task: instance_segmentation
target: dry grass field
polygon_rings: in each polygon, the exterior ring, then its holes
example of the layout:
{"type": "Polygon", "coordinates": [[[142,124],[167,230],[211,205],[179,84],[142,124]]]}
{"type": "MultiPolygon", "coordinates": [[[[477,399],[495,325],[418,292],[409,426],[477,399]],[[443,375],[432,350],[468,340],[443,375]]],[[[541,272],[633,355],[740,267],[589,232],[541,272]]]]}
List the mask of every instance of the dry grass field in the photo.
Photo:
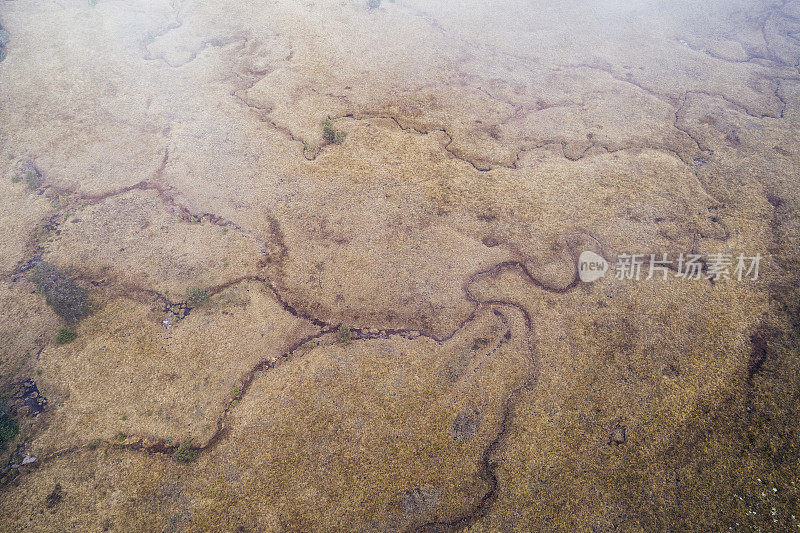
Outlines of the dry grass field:
{"type": "Polygon", "coordinates": [[[800,4],[798,0],[621,1],[419,0],[0,0],[0,519],[1,531],[701,531],[788,531],[800,528],[800,4]],[[701,256],[698,279],[681,278],[681,263],[648,277],[651,256],[701,256]],[[580,281],[580,255],[588,250],[616,271],[592,283],[580,281]],[[739,254],[761,257],[758,276],[735,276],[739,254]],[[618,270],[631,253],[645,258],[640,280],[618,270]],[[714,257],[731,257],[729,279],[714,279],[714,257]]]}

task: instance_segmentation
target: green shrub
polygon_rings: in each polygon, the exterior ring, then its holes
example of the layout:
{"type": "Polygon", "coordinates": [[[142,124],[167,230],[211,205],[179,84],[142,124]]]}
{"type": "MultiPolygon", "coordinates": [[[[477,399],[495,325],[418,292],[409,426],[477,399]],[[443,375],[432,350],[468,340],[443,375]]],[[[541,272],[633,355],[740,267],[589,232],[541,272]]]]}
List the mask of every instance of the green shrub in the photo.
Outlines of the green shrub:
{"type": "Polygon", "coordinates": [[[333,121],[331,117],[327,117],[323,124],[323,137],[326,142],[334,144],[342,144],[345,138],[345,134],[334,127],[333,121]]]}
{"type": "Polygon", "coordinates": [[[24,172],[23,178],[27,186],[32,189],[38,189],[42,184],[42,178],[40,173],[36,171],[29,171],[24,172]]]}
{"type": "Polygon", "coordinates": [[[19,432],[19,428],[17,424],[10,415],[10,409],[5,396],[0,396],[0,450],[4,450],[9,442],[13,441],[17,436],[19,432]]]}
{"type": "Polygon", "coordinates": [[[36,167],[32,160],[27,160],[22,166],[18,180],[24,180],[27,186],[31,189],[37,189],[41,187],[43,182],[43,178],[41,172],[36,167]]]}
{"type": "Polygon", "coordinates": [[[56,338],[56,342],[60,345],[67,344],[75,340],[77,336],[75,332],[69,329],[65,328],[59,328],[56,338]]]}
{"type": "Polygon", "coordinates": [[[347,344],[352,340],[352,333],[349,327],[343,324],[339,326],[337,334],[337,338],[340,343],[347,344]]]}
{"type": "Polygon", "coordinates": [[[0,24],[0,61],[3,61],[5,59],[6,55],[5,49],[8,42],[8,33],[3,28],[0,24]]]}
{"type": "Polygon", "coordinates": [[[195,287],[188,290],[186,296],[186,302],[189,307],[194,308],[200,306],[207,301],[209,297],[209,293],[204,289],[195,287]]]}
{"type": "Polygon", "coordinates": [[[193,449],[188,442],[183,442],[185,443],[180,444],[174,453],[173,456],[176,461],[180,463],[189,463],[195,460],[198,454],[197,450],[193,449]]]}
{"type": "Polygon", "coordinates": [[[69,323],[75,323],[87,313],[89,308],[88,292],[71,279],[65,271],[60,270],[53,265],[46,262],[40,262],[30,270],[29,278],[31,282],[35,284],[38,292],[44,296],[48,305],[62,318],[69,323]]]}
{"type": "Polygon", "coordinates": [[[13,441],[17,436],[19,432],[19,428],[16,422],[8,416],[0,416],[0,450],[4,450],[9,442],[13,441]]]}

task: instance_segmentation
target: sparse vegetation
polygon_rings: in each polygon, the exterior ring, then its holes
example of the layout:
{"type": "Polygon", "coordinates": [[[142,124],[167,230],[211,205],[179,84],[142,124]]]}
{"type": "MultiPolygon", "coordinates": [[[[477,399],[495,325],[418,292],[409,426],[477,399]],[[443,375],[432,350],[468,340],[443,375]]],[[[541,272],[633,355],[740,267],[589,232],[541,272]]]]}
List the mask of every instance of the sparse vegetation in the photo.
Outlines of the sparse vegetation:
{"type": "Polygon", "coordinates": [[[339,342],[343,344],[347,344],[351,342],[352,338],[352,333],[350,328],[343,324],[339,326],[337,333],[337,338],[339,342]]]}
{"type": "Polygon", "coordinates": [[[207,290],[201,288],[193,287],[187,291],[186,298],[186,302],[189,307],[194,308],[198,307],[205,303],[208,299],[210,295],[207,290]]]}
{"type": "Polygon", "coordinates": [[[183,442],[185,443],[180,444],[174,453],[173,456],[176,461],[180,463],[189,463],[195,460],[198,454],[197,450],[193,449],[188,442],[183,442]]]}
{"type": "Polygon", "coordinates": [[[323,124],[323,137],[326,142],[334,144],[342,144],[345,138],[345,134],[334,127],[334,123],[331,117],[327,117],[323,124]]]}
{"type": "Polygon", "coordinates": [[[124,441],[126,437],[124,433],[118,433],[117,438],[116,436],[117,441],[122,442],[124,441]]]}
{"type": "Polygon", "coordinates": [[[75,340],[77,336],[75,332],[67,328],[60,328],[56,336],[56,342],[60,345],[67,344],[75,340]]]}
{"type": "Polygon", "coordinates": [[[240,391],[239,387],[235,386],[232,389],[231,394],[233,397],[237,397],[240,395],[241,391],[240,391]]]}
{"type": "Polygon", "coordinates": [[[45,297],[47,303],[54,310],[56,314],[69,323],[75,323],[89,311],[89,303],[88,292],[71,279],[67,273],[46,262],[40,262],[30,270],[29,280],[36,285],[37,291],[45,297]]]}

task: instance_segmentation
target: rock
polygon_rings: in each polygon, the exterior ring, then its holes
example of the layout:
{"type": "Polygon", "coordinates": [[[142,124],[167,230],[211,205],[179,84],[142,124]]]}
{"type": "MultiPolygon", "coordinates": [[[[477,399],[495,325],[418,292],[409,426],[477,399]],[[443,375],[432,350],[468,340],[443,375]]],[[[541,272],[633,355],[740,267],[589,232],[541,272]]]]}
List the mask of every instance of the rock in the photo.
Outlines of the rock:
{"type": "Polygon", "coordinates": [[[437,504],[439,500],[439,492],[432,487],[426,485],[409,490],[401,494],[400,499],[400,505],[404,513],[407,515],[419,516],[432,510],[437,504]]]}
{"type": "Polygon", "coordinates": [[[461,411],[455,418],[452,425],[452,438],[457,442],[465,442],[470,440],[476,435],[482,419],[481,413],[473,408],[468,408],[461,411]]]}
{"type": "Polygon", "coordinates": [[[609,444],[616,445],[620,445],[626,443],[626,426],[620,424],[616,424],[611,433],[610,438],[609,444]]]}
{"type": "Polygon", "coordinates": [[[24,408],[23,413],[29,417],[35,417],[45,410],[48,403],[48,399],[42,395],[33,379],[28,379],[18,385],[18,391],[14,398],[17,409],[24,408]]]}
{"type": "Polygon", "coordinates": [[[49,509],[53,508],[60,503],[63,497],[64,493],[60,484],[61,483],[56,483],[52,492],[46,497],[45,502],[45,506],[49,509]]]}

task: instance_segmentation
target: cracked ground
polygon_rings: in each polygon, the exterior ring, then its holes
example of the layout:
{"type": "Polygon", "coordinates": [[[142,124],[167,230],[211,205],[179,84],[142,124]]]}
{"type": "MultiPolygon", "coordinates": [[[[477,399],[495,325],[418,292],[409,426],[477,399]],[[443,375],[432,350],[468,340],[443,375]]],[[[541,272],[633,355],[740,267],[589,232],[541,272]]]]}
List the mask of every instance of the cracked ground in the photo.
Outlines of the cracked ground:
{"type": "Polygon", "coordinates": [[[483,2],[321,0],[223,1],[0,0],[0,414],[19,428],[0,453],[0,531],[787,531],[800,529],[800,120],[800,0],[483,2]],[[588,250],[614,264],[621,254],[762,254],[759,278],[718,280],[682,280],[669,270],[662,279],[579,281],[578,258],[588,250]],[[77,321],[65,320],[34,275],[46,265],[87,293],[89,304],[77,321]]]}

